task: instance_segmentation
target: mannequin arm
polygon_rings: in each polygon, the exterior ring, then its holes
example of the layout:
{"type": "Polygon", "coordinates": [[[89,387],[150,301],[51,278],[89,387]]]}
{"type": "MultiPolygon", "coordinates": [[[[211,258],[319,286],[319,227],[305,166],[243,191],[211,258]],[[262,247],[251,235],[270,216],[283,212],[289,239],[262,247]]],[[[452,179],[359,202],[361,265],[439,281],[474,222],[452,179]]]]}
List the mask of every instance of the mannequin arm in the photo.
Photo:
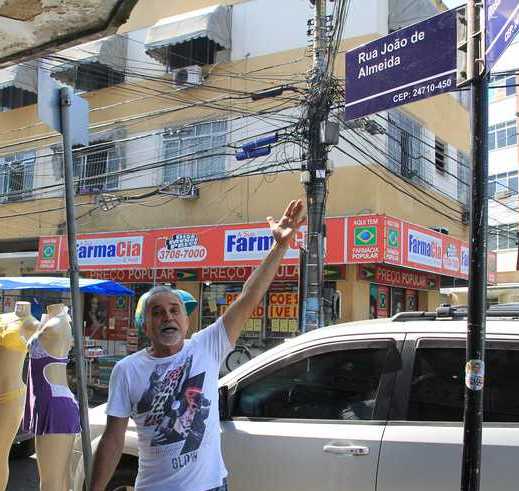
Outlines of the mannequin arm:
{"type": "Polygon", "coordinates": [[[95,453],[92,474],[91,491],[104,491],[106,486],[110,480],[119,462],[124,446],[125,433],[128,423],[128,418],[120,418],[111,416],[107,416],[107,425],[102,436],[99,444],[95,453]]]}

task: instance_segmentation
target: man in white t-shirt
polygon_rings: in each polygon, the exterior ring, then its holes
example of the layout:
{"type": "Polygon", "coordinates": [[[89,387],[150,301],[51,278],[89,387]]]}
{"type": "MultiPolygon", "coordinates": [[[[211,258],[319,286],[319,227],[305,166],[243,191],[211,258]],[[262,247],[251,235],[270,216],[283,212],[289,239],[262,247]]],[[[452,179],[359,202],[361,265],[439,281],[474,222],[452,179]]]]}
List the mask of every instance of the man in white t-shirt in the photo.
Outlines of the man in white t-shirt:
{"type": "Polygon", "coordinates": [[[95,455],[92,476],[92,491],[104,490],[116,468],[121,456],[129,417],[135,421],[138,435],[139,468],[135,489],[145,491],[227,491],[227,472],[221,454],[218,402],[218,377],[220,365],[227,352],[234,346],[242,328],[266,293],[274,277],[292,239],[302,223],[303,204],[298,200],[290,203],[279,221],[268,218],[274,239],[273,245],[267,256],[246,282],[238,298],[215,323],[186,339],[190,315],[197,302],[186,292],[162,286],[154,288],[141,297],[136,309],[135,320],[137,328],[145,332],[150,341],[150,347],[128,356],[115,365],[110,381],[107,409],[107,424],[95,455]]]}

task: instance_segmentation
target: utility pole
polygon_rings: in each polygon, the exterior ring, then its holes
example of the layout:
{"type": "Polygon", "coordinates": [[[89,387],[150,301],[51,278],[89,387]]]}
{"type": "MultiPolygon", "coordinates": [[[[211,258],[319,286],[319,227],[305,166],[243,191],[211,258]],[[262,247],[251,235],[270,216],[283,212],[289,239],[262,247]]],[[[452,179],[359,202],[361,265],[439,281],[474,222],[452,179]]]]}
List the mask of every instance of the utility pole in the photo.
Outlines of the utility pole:
{"type": "Polygon", "coordinates": [[[327,68],[328,62],[328,33],[326,13],[326,0],[311,0],[315,7],[315,14],[313,22],[313,62],[309,85],[309,94],[307,106],[308,151],[306,169],[302,175],[302,181],[305,186],[307,201],[308,227],[307,232],[305,270],[304,274],[303,297],[302,332],[306,332],[323,326],[322,286],[324,255],[324,239],[325,233],[324,226],[326,193],[327,149],[321,138],[321,129],[328,116],[327,92],[328,80],[327,68]]]}
{"type": "Polygon", "coordinates": [[[488,131],[488,76],[484,72],[484,61],[485,51],[483,47],[484,30],[481,25],[483,2],[469,0],[467,6],[467,24],[468,28],[467,47],[467,79],[472,81],[471,125],[472,129],[472,158],[473,166],[471,199],[470,256],[470,264],[468,298],[467,339],[465,378],[464,433],[461,486],[461,491],[480,491],[481,454],[483,414],[483,403],[485,368],[486,295],[487,287],[487,239],[488,203],[487,199],[488,157],[487,135],[488,131]]]}

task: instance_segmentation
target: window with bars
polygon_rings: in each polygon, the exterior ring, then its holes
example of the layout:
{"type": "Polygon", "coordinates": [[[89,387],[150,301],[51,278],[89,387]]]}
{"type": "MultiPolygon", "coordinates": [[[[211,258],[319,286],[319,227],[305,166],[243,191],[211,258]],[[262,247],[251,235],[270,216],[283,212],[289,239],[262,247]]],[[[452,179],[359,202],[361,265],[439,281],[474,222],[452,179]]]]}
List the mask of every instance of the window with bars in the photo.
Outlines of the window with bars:
{"type": "Polygon", "coordinates": [[[492,102],[502,97],[506,97],[511,96],[516,94],[517,84],[517,80],[515,75],[497,75],[492,77],[489,86],[489,101],[492,102]]]}
{"type": "Polygon", "coordinates": [[[517,240],[518,224],[503,224],[496,226],[490,226],[488,230],[488,251],[511,249],[517,248],[517,240]]]}
{"type": "Polygon", "coordinates": [[[411,179],[417,176],[422,177],[422,126],[415,120],[398,110],[389,111],[388,140],[388,151],[390,158],[389,166],[404,177],[411,179]]]}
{"type": "Polygon", "coordinates": [[[114,175],[119,169],[120,158],[116,147],[113,143],[107,142],[102,144],[96,143],[92,149],[80,149],[74,152],[74,175],[78,180],[78,186],[77,191],[81,194],[97,193],[118,188],[119,182],[119,178],[117,174],[114,175]]]}
{"type": "Polygon", "coordinates": [[[0,190],[1,194],[0,201],[15,201],[29,198],[32,196],[34,175],[34,170],[36,155],[33,150],[28,152],[22,152],[7,156],[0,157],[0,190]]]}
{"type": "Polygon", "coordinates": [[[439,138],[435,136],[435,164],[437,171],[444,173],[446,169],[447,153],[447,145],[439,138]]]}
{"type": "Polygon", "coordinates": [[[506,122],[500,123],[489,127],[488,144],[489,150],[497,149],[515,145],[517,144],[517,124],[515,120],[511,120],[506,122]]]}
{"type": "Polygon", "coordinates": [[[518,171],[513,171],[511,172],[503,173],[489,176],[488,183],[488,193],[489,197],[501,198],[501,197],[517,195],[519,190],[518,171]]]}
{"type": "Polygon", "coordinates": [[[19,108],[37,103],[37,95],[29,91],[10,85],[12,86],[7,86],[0,89],[0,112],[3,112],[19,108]]]}
{"type": "Polygon", "coordinates": [[[202,179],[212,176],[217,176],[225,171],[226,151],[225,146],[227,142],[227,121],[215,121],[196,124],[192,126],[170,131],[163,137],[163,157],[165,161],[164,174],[164,182],[171,183],[180,177],[187,177],[202,179]]]}
{"type": "Polygon", "coordinates": [[[464,152],[457,150],[457,164],[458,168],[457,179],[457,189],[458,201],[464,204],[468,205],[469,201],[469,194],[471,178],[471,173],[470,160],[468,156],[464,152]]]}

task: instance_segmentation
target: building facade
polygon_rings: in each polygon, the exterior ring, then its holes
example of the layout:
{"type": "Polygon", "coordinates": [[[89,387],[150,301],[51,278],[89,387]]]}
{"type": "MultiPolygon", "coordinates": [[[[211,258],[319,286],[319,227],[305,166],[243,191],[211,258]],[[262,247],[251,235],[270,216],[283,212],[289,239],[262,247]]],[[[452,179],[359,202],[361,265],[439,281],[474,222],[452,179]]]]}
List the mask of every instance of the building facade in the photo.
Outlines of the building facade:
{"type": "MultiPolygon", "coordinates": [[[[269,240],[264,217],[279,214],[287,200],[305,195],[298,177],[304,161],[304,90],[312,58],[309,50],[308,21],[314,15],[310,2],[300,0],[186,1],[142,0],[118,34],[41,58],[38,67],[86,98],[90,106],[90,145],[74,149],[81,274],[113,278],[133,286],[139,294],[158,282],[172,283],[193,293],[202,303],[191,329],[203,328],[228,306],[266,250],[269,240]],[[238,157],[243,146],[266,138],[265,154],[250,160],[238,157]],[[261,97],[262,92],[278,88],[278,97],[261,97]]],[[[341,125],[341,143],[329,153],[334,170],[329,180],[325,302],[327,323],[391,315],[402,309],[431,309],[438,305],[441,278],[466,279],[464,252],[468,230],[469,134],[466,98],[462,92],[443,95],[351,122],[344,122],[339,102],[331,117],[341,125]],[[398,259],[391,252],[390,235],[400,248],[398,259]],[[357,246],[361,260],[350,255],[357,246]]],[[[0,241],[0,275],[65,274],[62,148],[59,137],[38,120],[34,79],[36,64],[22,64],[0,72],[0,180],[2,237],[0,241]]],[[[434,1],[407,2],[392,0],[353,0],[334,66],[339,86],[345,78],[344,51],[440,11],[444,5],[434,1]]],[[[297,333],[299,265],[296,245],[246,331],[249,342],[267,346],[297,333]]],[[[85,334],[102,341],[109,352],[119,352],[135,342],[131,324],[132,301],[85,298],[85,334]]],[[[14,293],[4,294],[4,309],[11,303],[14,293]]]]}
{"type": "Polygon", "coordinates": [[[489,183],[488,187],[489,201],[489,249],[497,252],[498,285],[489,291],[489,301],[494,302],[519,302],[519,289],[513,287],[513,283],[519,283],[517,247],[518,241],[518,195],[519,149],[517,136],[518,132],[519,101],[517,85],[519,80],[517,75],[519,50],[519,38],[510,46],[496,66],[496,75],[492,79],[489,94],[490,105],[489,128],[489,183]]]}

